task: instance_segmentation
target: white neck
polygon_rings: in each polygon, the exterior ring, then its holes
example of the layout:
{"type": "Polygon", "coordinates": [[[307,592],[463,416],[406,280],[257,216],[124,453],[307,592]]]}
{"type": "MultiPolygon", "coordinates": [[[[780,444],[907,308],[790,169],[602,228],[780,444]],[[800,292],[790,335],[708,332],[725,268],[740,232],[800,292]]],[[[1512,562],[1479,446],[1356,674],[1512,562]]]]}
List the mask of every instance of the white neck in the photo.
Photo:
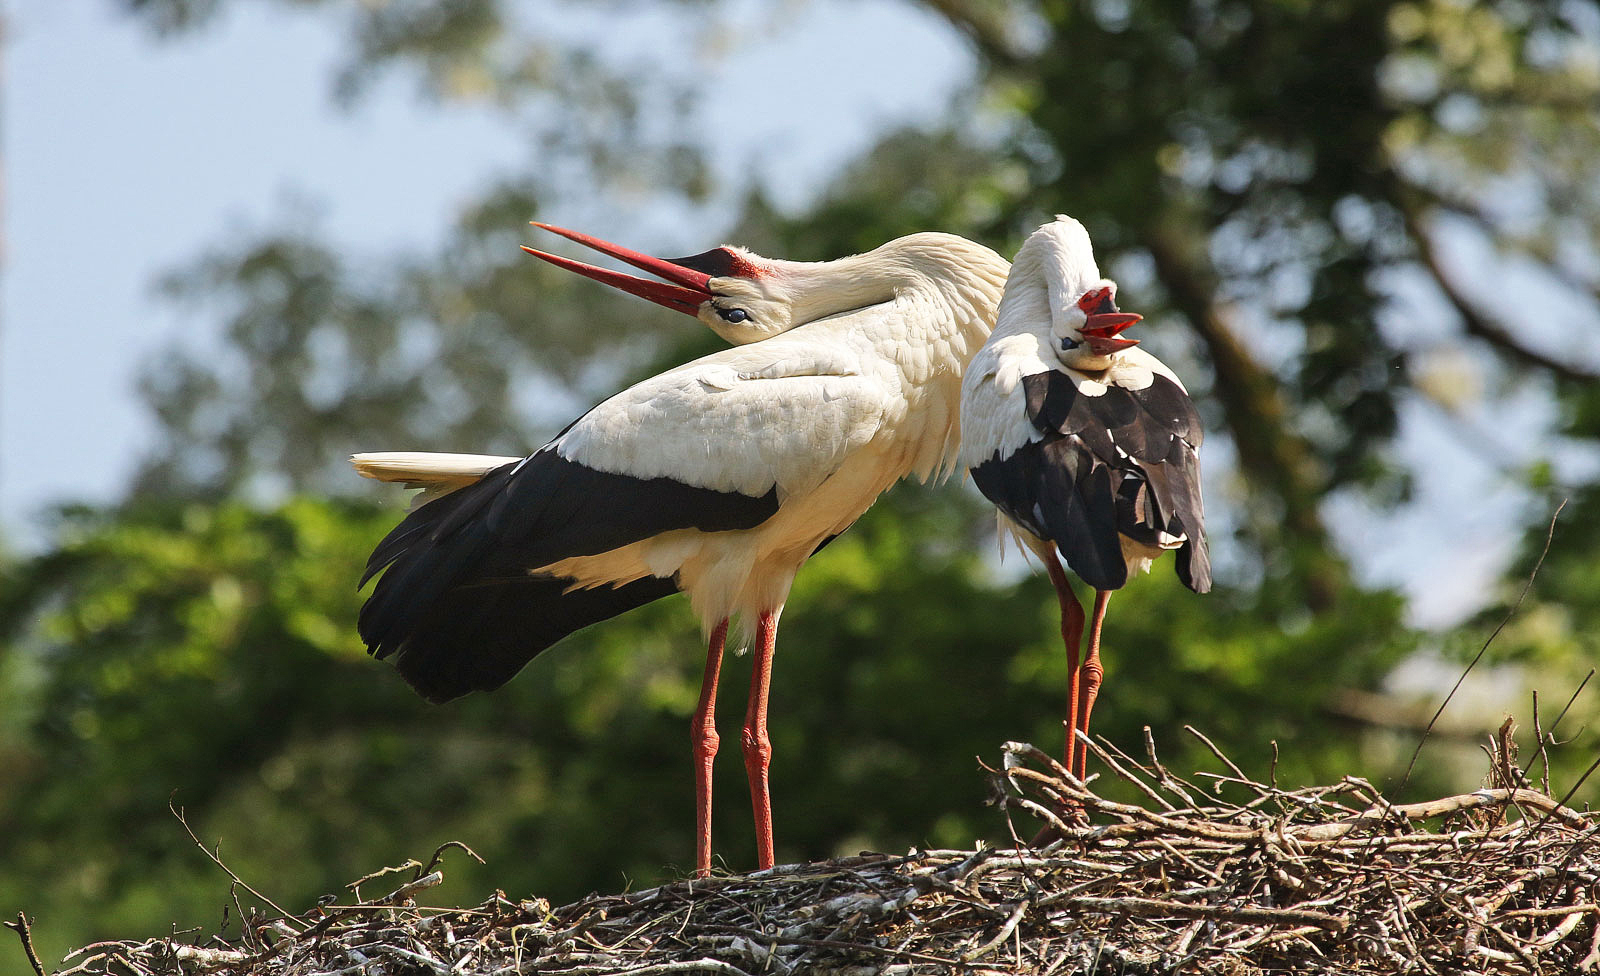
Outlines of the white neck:
{"type": "Polygon", "coordinates": [[[919,293],[956,309],[958,317],[990,321],[1009,268],[1006,261],[990,249],[957,236],[938,233],[920,233],[896,239],[866,253],[818,263],[774,261],[779,274],[790,274],[794,321],[802,322],[890,301],[919,293]]]}
{"type": "Polygon", "coordinates": [[[1017,254],[1010,278],[1000,303],[995,331],[999,336],[1035,332],[1048,338],[1053,328],[1084,293],[1101,278],[1087,233],[1079,222],[1060,215],[1053,221],[1031,234],[1017,254]]]}

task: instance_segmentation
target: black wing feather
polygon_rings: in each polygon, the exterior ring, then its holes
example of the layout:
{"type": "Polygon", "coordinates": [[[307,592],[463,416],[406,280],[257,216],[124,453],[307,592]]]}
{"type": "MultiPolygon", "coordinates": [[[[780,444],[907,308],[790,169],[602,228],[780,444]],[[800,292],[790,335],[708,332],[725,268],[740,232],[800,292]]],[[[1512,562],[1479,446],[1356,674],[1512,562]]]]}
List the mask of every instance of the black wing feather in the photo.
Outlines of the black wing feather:
{"type": "Polygon", "coordinates": [[[1069,374],[1054,370],[1023,377],[1028,417],[1044,438],[1023,446],[1002,459],[998,453],[972,470],[974,482],[1006,515],[1041,538],[1054,542],[1073,571],[1095,589],[1119,589],[1128,578],[1119,535],[1154,545],[1159,533],[1188,536],[1175,559],[1180,580],[1197,592],[1207,592],[1212,584],[1205,536],[1197,451],[1203,435],[1192,401],[1176,383],[1158,373],[1142,391],[1110,386],[1098,397],[1082,394],[1069,374]]]}
{"type": "Polygon", "coordinates": [[[594,470],[547,447],[529,458],[494,469],[477,482],[415,509],[373,550],[362,583],[382,572],[359,617],[358,630],[373,656],[390,659],[413,688],[432,701],[444,701],[474,690],[490,690],[504,683],[537,654],[570,633],[676,591],[675,580],[651,577],[620,585],[568,591],[571,579],[530,575],[530,570],[571,556],[595,555],[675,529],[718,531],[754,528],[778,510],[776,487],[760,497],[696,487],[664,478],[645,479],[594,470]]]}

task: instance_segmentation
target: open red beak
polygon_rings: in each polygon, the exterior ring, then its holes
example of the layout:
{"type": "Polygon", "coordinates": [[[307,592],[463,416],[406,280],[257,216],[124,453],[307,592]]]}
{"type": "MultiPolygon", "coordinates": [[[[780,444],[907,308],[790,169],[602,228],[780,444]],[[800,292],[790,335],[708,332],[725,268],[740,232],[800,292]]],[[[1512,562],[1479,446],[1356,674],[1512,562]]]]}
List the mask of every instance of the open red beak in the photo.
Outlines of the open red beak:
{"type": "Polygon", "coordinates": [[[1142,320],[1142,314],[1121,312],[1116,309],[1110,287],[1105,287],[1086,293],[1077,303],[1086,315],[1085,324],[1078,330],[1085,336],[1086,344],[1095,355],[1108,355],[1137,345],[1139,340],[1119,339],[1119,334],[1130,326],[1142,320]]]}
{"type": "Polygon", "coordinates": [[[1138,339],[1117,339],[1118,334],[1145,316],[1134,312],[1119,312],[1108,285],[1083,292],[1083,298],[1078,299],[1078,309],[1083,309],[1083,325],[1078,329],[1083,335],[1083,342],[1094,355],[1108,355],[1138,346],[1138,339]]]}
{"type": "Polygon", "coordinates": [[[1131,325],[1142,320],[1142,315],[1136,313],[1111,312],[1088,315],[1085,325],[1079,330],[1085,337],[1085,343],[1096,355],[1108,355],[1138,345],[1140,340],[1117,338],[1118,334],[1131,325]]]}
{"type": "Polygon", "coordinates": [[[552,264],[692,316],[697,314],[701,305],[712,297],[708,287],[711,275],[658,258],[573,230],[535,221],[531,224],[611,256],[664,279],[672,284],[640,278],[626,273],[598,267],[523,245],[523,250],[552,264]]]}
{"type": "Polygon", "coordinates": [[[1116,334],[1145,317],[1137,312],[1097,312],[1088,318],[1079,331],[1083,334],[1083,343],[1096,355],[1108,355],[1138,346],[1138,339],[1118,339],[1116,334]]]}

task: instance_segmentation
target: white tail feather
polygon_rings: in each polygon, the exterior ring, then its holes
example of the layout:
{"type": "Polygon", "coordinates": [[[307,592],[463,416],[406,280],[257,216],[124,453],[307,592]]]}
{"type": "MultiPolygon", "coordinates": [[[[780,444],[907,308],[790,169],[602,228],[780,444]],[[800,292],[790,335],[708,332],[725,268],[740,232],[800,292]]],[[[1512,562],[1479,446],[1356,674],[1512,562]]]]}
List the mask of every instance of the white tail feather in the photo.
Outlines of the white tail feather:
{"type": "Polygon", "coordinates": [[[361,476],[381,481],[403,484],[407,487],[422,489],[422,494],[415,499],[414,507],[474,483],[490,471],[505,464],[523,460],[518,457],[491,456],[468,454],[416,452],[378,452],[352,455],[350,459],[361,476]]]}

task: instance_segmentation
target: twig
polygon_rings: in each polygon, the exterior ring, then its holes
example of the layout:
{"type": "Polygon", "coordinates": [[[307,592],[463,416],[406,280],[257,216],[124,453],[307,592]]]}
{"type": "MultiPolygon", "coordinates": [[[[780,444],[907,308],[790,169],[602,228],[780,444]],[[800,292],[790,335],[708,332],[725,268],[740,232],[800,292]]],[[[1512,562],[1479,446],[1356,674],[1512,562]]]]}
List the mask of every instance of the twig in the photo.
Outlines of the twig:
{"type": "Polygon", "coordinates": [[[1596,923],[1593,927],[1588,954],[1576,964],[1577,971],[1587,972],[1596,968],[1600,963],[1600,923],[1596,923]]]}
{"type": "MultiPolygon", "coordinates": [[[[1541,776],[1541,788],[1545,793],[1549,794],[1549,760],[1546,746],[1558,744],[1555,738],[1555,731],[1572,707],[1586,686],[1596,673],[1596,669],[1591,668],[1580,682],[1548,731],[1540,733],[1540,749],[1530,761],[1527,769],[1531,770],[1533,763],[1536,759],[1542,759],[1541,776]]],[[[1534,720],[1537,731],[1539,721],[1537,699],[1537,691],[1534,690],[1534,720]]]]}
{"type": "Polygon", "coordinates": [[[173,802],[169,801],[169,808],[195,845],[214,863],[220,868],[238,885],[278,913],[284,920],[294,920],[294,916],[248,884],[228,867],[217,854],[208,849],[195,833],[186,820],[184,812],[181,808],[177,808],[173,802]]]}
{"type": "MultiPolygon", "coordinates": [[[[1207,737],[1192,726],[1184,725],[1184,730],[1199,740],[1221,761],[1225,764],[1235,777],[1242,781],[1249,781],[1244,773],[1207,737]]],[[[1214,791],[1220,790],[1220,784],[1216,784],[1214,791]]]]}
{"type": "MultiPolygon", "coordinates": [[[[1544,819],[1546,820],[1555,815],[1557,811],[1566,809],[1568,803],[1587,779],[1600,768],[1600,758],[1597,758],[1575,782],[1557,803],[1555,808],[1548,811],[1544,819]]],[[[1545,821],[1541,820],[1541,824],[1545,821]]]]}
{"type": "Polygon", "coordinates": [[[412,857],[399,865],[382,867],[346,884],[345,887],[351,891],[358,902],[362,900],[360,890],[361,885],[389,874],[399,873],[408,870],[412,870],[416,872],[413,877],[419,877],[423,872],[421,863],[412,857]]]}
{"type": "Polygon", "coordinates": [[[8,921],[0,923],[18,933],[24,950],[36,976],[45,976],[45,971],[31,940],[31,923],[24,913],[19,912],[15,921],[8,921]]]}
{"type": "Polygon", "coordinates": [[[1173,775],[1160,761],[1156,752],[1154,738],[1149,725],[1143,727],[1143,733],[1147,754],[1152,767],[1156,770],[1158,780],[1163,787],[1178,796],[1190,807],[1197,807],[1196,803],[1192,796],[1185,788],[1188,784],[1173,775]]]}
{"type": "MultiPolygon", "coordinates": [[[[726,962],[708,958],[695,960],[655,964],[626,969],[627,976],[672,976],[690,973],[712,973],[724,976],[750,976],[746,971],[726,962]]],[[[560,976],[617,976],[618,970],[608,964],[597,966],[578,967],[562,970],[560,976]]]]}
{"type": "Polygon", "coordinates": [[[1578,697],[1588,683],[1596,674],[1596,668],[1591,668],[1576,688],[1550,728],[1550,735],[1554,735],[1555,730],[1568,713],[1578,697]]]}
{"type": "Polygon", "coordinates": [[[963,955],[961,962],[970,963],[986,955],[1010,938],[1030,906],[1030,902],[1026,900],[1019,900],[997,934],[981,946],[963,955]]]}
{"type": "Polygon", "coordinates": [[[450,840],[439,846],[426,866],[421,866],[417,871],[414,880],[430,873],[440,864],[445,851],[451,848],[455,848],[464,852],[482,866],[487,862],[471,848],[460,841],[450,840]]]}
{"type": "Polygon", "coordinates": [[[1122,765],[1112,754],[1109,749],[1089,740],[1087,736],[1082,736],[1081,741],[1088,744],[1089,748],[1093,750],[1098,758],[1123,780],[1130,783],[1153,802],[1169,812],[1177,809],[1143,780],[1133,773],[1128,767],[1136,765],[1129,757],[1117,750],[1117,755],[1128,760],[1128,766],[1122,765]]]}
{"type": "Polygon", "coordinates": [[[1526,778],[1527,771],[1531,769],[1535,761],[1539,761],[1541,765],[1540,786],[1542,792],[1549,793],[1549,766],[1546,737],[1544,732],[1540,725],[1538,694],[1537,689],[1532,689],[1532,699],[1531,712],[1538,749],[1534,757],[1530,758],[1529,763],[1523,774],[1526,778]]]}
{"type": "Polygon", "coordinates": [[[1062,903],[1074,909],[1155,917],[1170,917],[1232,920],[1270,924],[1312,925],[1328,931],[1342,931],[1347,925],[1346,920],[1321,912],[1307,910],[1197,905],[1148,898],[1097,898],[1081,897],[1067,900],[1062,903]]]}
{"type": "Polygon", "coordinates": [[[1462,672],[1429,721],[1418,741],[1396,792],[1402,791],[1407,783],[1422,749],[1434,726],[1467,677],[1483,657],[1492,643],[1513,618],[1529,592],[1551,548],[1557,520],[1568,500],[1563,499],[1557,506],[1551,518],[1543,548],[1517,598],[1511,607],[1462,672]]]}

